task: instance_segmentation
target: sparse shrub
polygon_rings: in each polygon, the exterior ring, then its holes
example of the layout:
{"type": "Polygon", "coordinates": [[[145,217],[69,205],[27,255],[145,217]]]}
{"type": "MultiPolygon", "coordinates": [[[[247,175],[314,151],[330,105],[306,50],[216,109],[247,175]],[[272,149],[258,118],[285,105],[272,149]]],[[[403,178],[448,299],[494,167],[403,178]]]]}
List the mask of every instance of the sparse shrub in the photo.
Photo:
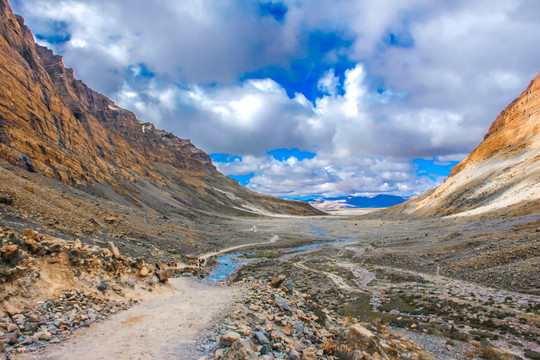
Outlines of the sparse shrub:
{"type": "Polygon", "coordinates": [[[348,346],[344,344],[339,344],[336,350],[334,355],[340,360],[356,360],[354,349],[353,349],[348,346]]]}
{"type": "Polygon", "coordinates": [[[468,350],[463,353],[464,357],[468,359],[472,359],[476,358],[479,354],[477,350],[475,349],[470,349],[472,350],[468,350]]]}
{"type": "Polygon", "coordinates": [[[484,359],[491,360],[489,359],[496,360],[500,357],[498,357],[498,353],[493,347],[488,345],[482,351],[481,357],[482,356],[484,359]]]}
{"type": "Polygon", "coordinates": [[[21,239],[13,233],[10,233],[8,239],[9,242],[13,244],[20,245],[21,243],[21,239]]]}

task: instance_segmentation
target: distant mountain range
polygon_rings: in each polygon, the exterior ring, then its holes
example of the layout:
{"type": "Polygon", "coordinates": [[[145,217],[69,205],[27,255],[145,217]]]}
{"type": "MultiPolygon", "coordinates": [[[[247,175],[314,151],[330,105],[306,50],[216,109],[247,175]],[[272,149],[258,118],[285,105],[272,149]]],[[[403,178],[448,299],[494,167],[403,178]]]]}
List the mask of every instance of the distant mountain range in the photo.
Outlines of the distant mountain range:
{"type": "Polygon", "coordinates": [[[317,198],[309,199],[308,202],[313,206],[323,210],[333,210],[359,208],[384,208],[396,205],[402,203],[409,199],[405,197],[381,194],[373,197],[351,196],[324,198],[317,198]]]}

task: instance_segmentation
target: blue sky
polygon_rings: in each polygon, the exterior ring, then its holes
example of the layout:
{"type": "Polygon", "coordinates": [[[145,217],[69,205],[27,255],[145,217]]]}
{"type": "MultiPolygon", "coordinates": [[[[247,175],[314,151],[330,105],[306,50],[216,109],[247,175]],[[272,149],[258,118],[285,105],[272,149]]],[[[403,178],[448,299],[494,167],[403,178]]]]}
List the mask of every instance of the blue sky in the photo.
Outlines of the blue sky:
{"type": "Polygon", "coordinates": [[[15,12],[24,16],[37,41],[63,56],[66,66],[74,68],[76,77],[158,127],[190,140],[210,154],[218,169],[253,190],[293,198],[390,195],[413,196],[441,183],[454,165],[479,144],[492,121],[503,108],[521,93],[540,69],[540,47],[530,45],[540,43],[540,1],[432,1],[420,0],[386,1],[352,0],[215,1],[137,0],[11,0],[15,12]]]}

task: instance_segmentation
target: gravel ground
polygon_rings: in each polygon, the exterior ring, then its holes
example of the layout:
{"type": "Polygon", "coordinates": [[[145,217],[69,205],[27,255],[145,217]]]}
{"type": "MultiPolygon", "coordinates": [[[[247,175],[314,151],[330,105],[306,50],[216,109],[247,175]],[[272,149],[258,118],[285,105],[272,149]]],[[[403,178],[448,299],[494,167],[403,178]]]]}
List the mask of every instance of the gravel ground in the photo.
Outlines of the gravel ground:
{"type": "Polygon", "coordinates": [[[443,360],[474,359],[480,359],[476,356],[471,357],[471,354],[474,354],[476,349],[475,347],[465,342],[456,340],[452,340],[452,345],[447,344],[447,338],[440,336],[426,335],[400,328],[393,328],[393,330],[407,338],[433,355],[436,359],[443,360]]]}

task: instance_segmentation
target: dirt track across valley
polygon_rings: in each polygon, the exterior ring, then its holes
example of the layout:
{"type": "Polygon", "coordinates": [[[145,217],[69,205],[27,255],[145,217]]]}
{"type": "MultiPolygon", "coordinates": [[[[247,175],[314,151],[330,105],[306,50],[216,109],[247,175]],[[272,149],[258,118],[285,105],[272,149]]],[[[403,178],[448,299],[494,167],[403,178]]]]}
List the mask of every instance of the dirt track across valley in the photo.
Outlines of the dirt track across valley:
{"type": "Polygon", "coordinates": [[[73,360],[126,359],[189,359],[198,358],[196,347],[199,333],[212,325],[241,292],[241,286],[224,286],[213,284],[192,278],[176,278],[170,280],[171,284],[179,290],[173,294],[147,301],[114,316],[109,320],[78,331],[70,339],[56,346],[50,346],[40,353],[33,353],[18,358],[20,359],[41,359],[54,360],[69,359],[73,360]]]}

